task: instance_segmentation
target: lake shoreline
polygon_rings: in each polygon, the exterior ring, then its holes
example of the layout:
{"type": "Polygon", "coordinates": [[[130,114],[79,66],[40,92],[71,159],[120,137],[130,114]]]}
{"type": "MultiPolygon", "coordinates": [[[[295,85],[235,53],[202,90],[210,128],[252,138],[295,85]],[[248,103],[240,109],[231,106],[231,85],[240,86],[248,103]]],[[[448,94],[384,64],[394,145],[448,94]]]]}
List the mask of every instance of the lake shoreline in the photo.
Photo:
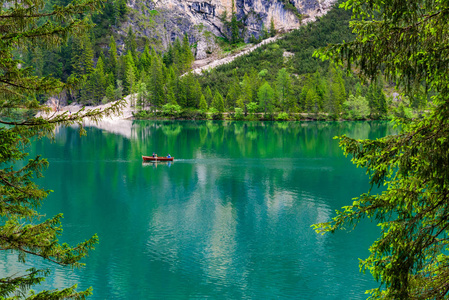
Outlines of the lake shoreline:
{"type": "MultiPolygon", "coordinates": [[[[239,114],[231,111],[221,113],[207,112],[189,109],[184,109],[180,112],[172,112],[169,114],[162,110],[151,111],[149,110],[139,110],[130,104],[131,96],[124,97],[126,104],[119,114],[104,118],[105,121],[124,120],[170,120],[174,121],[195,120],[212,120],[235,121],[305,121],[309,122],[314,121],[364,121],[391,120],[391,118],[383,119],[361,119],[337,118],[331,117],[327,114],[323,113],[304,113],[298,112],[294,113],[274,112],[272,114],[256,113],[239,114]]],[[[70,114],[75,113],[84,108],[86,111],[99,109],[102,110],[106,109],[117,101],[95,106],[85,106],[75,103],[64,106],[47,105],[52,108],[52,112],[48,113],[38,113],[35,117],[46,116],[50,114],[62,114],[66,113],[70,114]]]]}

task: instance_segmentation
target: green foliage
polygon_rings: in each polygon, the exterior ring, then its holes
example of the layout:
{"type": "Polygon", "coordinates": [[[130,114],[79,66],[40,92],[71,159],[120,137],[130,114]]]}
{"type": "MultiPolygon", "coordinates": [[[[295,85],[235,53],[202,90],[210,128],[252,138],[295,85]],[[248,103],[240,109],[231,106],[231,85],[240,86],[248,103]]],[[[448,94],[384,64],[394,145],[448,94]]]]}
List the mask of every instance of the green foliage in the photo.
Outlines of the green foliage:
{"type": "Polygon", "coordinates": [[[203,120],[207,119],[207,115],[204,111],[196,110],[198,109],[186,108],[188,109],[183,109],[180,115],[179,116],[180,119],[191,120],[196,120],[198,119],[203,120]]]}
{"type": "Polygon", "coordinates": [[[273,37],[276,35],[276,31],[274,22],[273,18],[271,18],[270,23],[270,36],[273,37]]]}
{"type": "MultiPolygon", "coordinates": [[[[250,102],[258,102],[262,106],[257,96],[259,89],[263,84],[262,79],[275,89],[275,95],[271,102],[272,110],[284,111],[289,113],[303,111],[314,113],[324,113],[334,119],[340,118],[343,103],[347,100],[349,93],[355,94],[355,89],[358,79],[352,76],[345,76],[339,66],[335,65],[330,66],[328,62],[313,58],[312,55],[317,48],[326,46],[330,42],[339,42],[343,40],[352,40],[354,36],[348,26],[351,13],[339,8],[335,8],[317,21],[285,35],[285,37],[273,43],[260,47],[249,54],[238,58],[230,63],[219,67],[197,78],[203,87],[209,86],[214,92],[216,90],[226,96],[226,104],[227,108],[240,107],[247,113],[246,105],[250,102]],[[285,51],[293,53],[288,60],[284,59],[283,55],[285,51]],[[255,73],[255,77],[250,75],[255,73]]],[[[387,106],[385,104],[382,111],[386,111],[387,106]]],[[[378,114],[379,118],[384,114],[378,114]]],[[[364,95],[367,90],[363,90],[364,95]]]]}
{"type": "Polygon", "coordinates": [[[106,90],[105,96],[107,100],[106,102],[108,102],[116,100],[115,98],[114,87],[115,86],[109,85],[106,90]]]}
{"type": "Polygon", "coordinates": [[[376,84],[371,84],[368,89],[368,91],[366,95],[366,97],[369,103],[369,105],[371,112],[372,117],[377,118],[381,118],[386,116],[388,111],[386,99],[386,97],[380,86],[376,84]]]}
{"type": "Polygon", "coordinates": [[[223,113],[224,111],[224,100],[222,96],[219,92],[216,92],[216,93],[213,100],[212,107],[216,109],[218,113],[223,113]]]}
{"type": "Polygon", "coordinates": [[[413,118],[413,114],[412,109],[408,107],[409,106],[402,102],[398,104],[398,106],[393,109],[393,115],[398,118],[405,119],[411,119],[413,118]]]}
{"type": "Polygon", "coordinates": [[[330,43],[337,43],[343,40],[349,41],[354,38],[348,25],[352,14],[342,9],[334,8],[316,22],[307,25],[284,36],[284,38],[277,41],[278,49],[272,48],[268,45],[262,46],[249,54],[239,58],[228,64],[219,67],[210,73],[204,75],[200,78],[202,86],[209,85],[213,90],[217,89],[224,94],[232,79],[234,70],[239,78],[243,77],[245,72],[256,66],[258,72],[264,69],[268,69],[268,75],[263,78],[272,84],[279,70],[285,67],[289,73],[301,74],[314,73],[320,68],[327,69],[328,63],[312,57],[315,50],[330,43]],[[296,54],[285,64],[283,54],[284,50],[296,54]]]}
{"type": "Polygon", "coordinates": [[[227,19],[227,14],[226,9],[220,17],[220,19],[223,23],[225,28],[228,33],[226,34],[228,35],[223,38],[219,38],[218,41],[222,41],[221,44],[239,45],[238,44],[243,41],[242,40],[240,34],[240,28],[243,28],[244,25],[242,21],[238,21],[237,18],[235,10],[235,2],[236,1],[232,0],[231,13],[231,19],[230,23],[227,19]]]}
{"type": "MultiPolygon", "coordinates": [[[[235,44],[239,42],[240,40],[240,36],[239,31],[237,18],[234,10],[233,10],[230,27],[231,27],[231,44],[235,44]]],[[[234,1],[232,1],[233,5],[234,7],[234,1]]]]}
{"type": "Polygon", "coordinates": [[[274,91],[269,84],[269,83],[266,82],[259,88],[258,93],[258,97],[260,105],[260,106],[263,110],[265,114],[270,113],[273,111],[274,107],[273,105],[274,91]]]}
{"type": "Polygon", "coordinates": [[[365,97],[359,96],[350,95],[348,99],[344,104],[344,109],[348,116],[348,118],[355,120],[362,120],[367,118],[370,114],[370,109],[368,101],[365,97]]]}
{"type": "Polygon", "coordinates": [[[244,118],[243,109],[241,108],[235,108],[235,112],[233,116],[234,120],[244,120],[244,118]]]}
{"type": "Polygon", "coordinates": [[[187,34],[185,34],[183,38],[182,48],[181,52],[182,58],[182,63],[181,61],[182,66],[181,70],[188,70],[194,60],[194,56],[190,48],[189,40],[187,34]]]}
{"type": "Polygon", "coordinates": [[[199,105],[199,109],[205,111],[207,111],[208,107],[207,103],[205,99],[205,96],[203,95],[202,94],[200,100],[199,105]]]}
{"type": "Polygon", "coordinates": [[[126,51],[132,55],[134,58],[136,54],[137,45],[136,41],[136,37],[133,30],[131,26],[128,27],[128,32],[124,42],[125,42],[125,47],[126,51]]]}
{"type": "Polygon", "coordinates": [[[204,94],[206,102],[207,102],[207,105],[210,105],[212,103],[213,97],[212,92],[209,86],[207,86],[207,87],[204,94]]]}
{"type": "Polygon", "coordinates": [[[177,37],[173,45],[170,45],[167,51],[163,56],[163,62],[167,68],[171,66],[175,67],[181,74],[189,70],[193,61],[194,61],[194,56],[191,50],[187,34],[185,34],[183,38],[182,45],[177,37]]]}
{"type": "Polygon", "coordinates": [[[280,120],[285,121],[289,120],[289,116],[288,113],[284,112],[279,113],[276,117],[276,120],[280,120]]]}
{"type": "MultiPolygon", "coordinates": [[[[33,117],[37,111],[46,108],[40,106],[36,99],[36,95],[55,95],[71,87],[50,76],[42,77],[35,76],[32,69],[24,66],[14,53],[25,53],[25,47],[28,51],[38,53],[37,47],[45,45],[47,50],[54,50],[60,45],[66,42],[69,36],[76,32],[80,62],[71,61],[79,78],[70,83],[84,84],[85,76],[92,73],[93,67],[89,60],[92,53],[89,40],[82,33],[92,25],[89,18],[79,19],[88,12],[98,12],[103,5],[98,1],[73,2],[65,6],[54,5],[51,10],[44,10],[45,2],[38,0],[25,2],[4,1],[0,7],[3,30],[0,33],[0,139],[1,143],[0,152],[0,250],[18,257],[19,262],[30,264],[29,256],[64,266],[79,267],[83,266],[82,260],[99,240],[96,235],[75,246],[59,243],[58,239],[62,232],[61,223],[62,213],[43,221],[38,210],[50,191],[41,188],[33,181],[43,175],[43,170],[48,166],[48,162],[39,156],[27,160],[26,148],[33,139],[45,136],[52,136],[57,125],[69,126],[77,122],[82,129],[82,117],[89,117],[95,121],[101,116],[115,112],[124,104],[120,102],[108,110],[101,112],[97,110],[72,114],[49,114],[45,117],[33,117]]],[[[0,298],[57,299],[84,299],[91,293],[91,289],[79,292],[75,291],[76,285],[64,289],[31,293],[30,288],[42,282],[49,275],[48,271],[31,267],[26,271],[19,271],[10,275],[2,274],[0,281],[0,298]]]]}
{"type": "Polygon", "coordinates": [[[332,115],[339,115],[341,111],[341,107],[346,99],[346,93],[343,79],[340,70],[335,68],[335,66],[331,63],[329,66],[328,77],[329,95],[327,95],[326,108],[327,112],[332,115]]]}
{"type": "Polygon", "coordinates": [[[295,105],[293,101],[292,90],[290,75],[285,68],[281,68],[283,69],[280,69],[277,75],[276,86],[278,90],[279,103],[278,101],[279,106],[282,111],[289,111],[289,110],[294,108],[295,105]]]}
{"type": "Polygon", "coordinates": [[[147,119],[152,117],[153,115],[153,113],[151,111],[147,110],[140,110],[136,112],[133,112],[133,117],[137,119],[147,119]]]}
{"type": "Polygon", "coordinates": [[[251,114],[255,114],[258,109],[258,104],[255,102],[250,102],[249,104],[248,102],[247,108],[249,113],[251,114]]]}
{"type": "Polygon", "coordinates": [[[137,85],[137,94],[136,105],[141,106],[139,107],[144,107],[147,105],[148,101],[149,95],[146,84],[143,82],[139,82],[137,85]]]}
{"type": "Polygon", "coordinates": [[[258,76],[262,78],[266,76],[268,74],[268,70],[266,69],[264,69],[260,71],[258,75],[258,76]]]}
{"type": "MultiPolygon", "coordinates": [[[[361,262],[361,271],[369,270],[376,280],[380,283],[379,287],[370,291],[372,299],[444,299],[448,298],[449,230],[449,178],[448,174],[449,98],[448,94],[449,66],[447,41],[449,4],[445,1],[355,1],[346,1],[344,7],[352,9],[355,19],[352,23],[352,27],[357,36],[353,42],[329,46],[319,52],[323,58],[331,57],[337,61],[349,62],[348,67],[357,66],[364,80],[376,80],[382,72],[388,81],[395,81],[409,98],[421,92],[424,81],[426,92],[434,92],[433,101],[436,107],[430,110],[423,118],[410,121],[395,120],[401,130],[399,134],[375,140],[356,140],[344,136],[340,137],[340,144],[346,155],[351,155],[354,163],[366,169],[372,186],[386,185],[386,190],[377,194],[371,190],[363,194],[350,205],[343,207],[330,222],[314,225],[319,232],[331,232],[348,227],[356,226],[361,219],[368,218],[378,222],[381,231],[379,237],[370,248],[371,255],[361,262]]],[[[407,111],[402,103],[401,114],[407,111]]],[[[376,107],[376,102],[372,102],[371,107],[376,107]]]]}
{"type": "Polygon", "coordinates": [[[173,117],[175,118],[179,116],[182,112],[182,108],[178,105],[170,104],[170,103],[162,106],[162,115],[168,117],[173,117]]]}
{"type": "Polygon", "coordinates": [[[131,51],[128,51],[126,56],[125,59],[125,76],[124,87],[125,93],[131,94],[130,93],[134,92],[134,88],[136,81],[136,67],[133,56],[131,51]]]}

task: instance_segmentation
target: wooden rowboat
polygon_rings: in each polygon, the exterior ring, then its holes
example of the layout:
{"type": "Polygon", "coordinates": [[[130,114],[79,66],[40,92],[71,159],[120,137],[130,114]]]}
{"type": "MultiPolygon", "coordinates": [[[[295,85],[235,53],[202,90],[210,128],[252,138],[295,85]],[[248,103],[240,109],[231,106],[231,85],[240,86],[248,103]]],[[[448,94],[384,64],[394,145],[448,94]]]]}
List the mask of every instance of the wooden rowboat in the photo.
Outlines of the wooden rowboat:
{"type": "Polygon", "coordinates": [[[165,157],[160,157],[146,156],[142,156],[143,161],[151,161],[155,162],[160,161],[173,161],[174,159],[174,157],[169,157],[171,158],[165,157]]]}

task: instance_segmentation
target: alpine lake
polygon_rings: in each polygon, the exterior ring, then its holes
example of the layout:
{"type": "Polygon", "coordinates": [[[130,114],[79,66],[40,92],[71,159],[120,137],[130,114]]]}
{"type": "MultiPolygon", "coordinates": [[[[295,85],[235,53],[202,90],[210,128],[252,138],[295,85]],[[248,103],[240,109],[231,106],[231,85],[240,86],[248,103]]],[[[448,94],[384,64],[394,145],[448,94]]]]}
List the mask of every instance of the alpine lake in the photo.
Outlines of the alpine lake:
{"type": "Polygon", "coordinates": [[[93,286],[91,299],[367,299],[365,291],[378,286],[369,272],[359,273],[359,260],[369,256],[368,248],[379,235],[379,230],[375,223],[363,220],[356,229],[323,235],[317,234],[310,226],[315,223],[329,221],[341,207],[352,203],[352,199],[369,190],[368,177],[363,169],[358,169],[343,153],[334,137],[343,134],[354,138],[373,139],[395,133],[389,122],[256,122],[180,121],[137,121],[123,120],[86,126],[87,136],[80,137],[78,128],[57,128],[53,142],[47,139],[35,140],[29,150],[31,157],[40,153],[51,165],[37,181],[41,187],[53,190],[39,211],[49,217],[63,212],[63,234],[59,240],[74,245],[97,233],[101,241],[85,260],[86,266],[80,269],[65,268],[28,256],[26,265],[18,263],[16,254],[2,254],[1,274],[14,274],[34,266],[51,269],[51,275],[35,290],[61,288],[78,283],[78,291],[93,286]],[[152,155],[153,151],[162,157],[170,154],[176,159],[172,162],[143,163],[141,155],[152,155]]]}

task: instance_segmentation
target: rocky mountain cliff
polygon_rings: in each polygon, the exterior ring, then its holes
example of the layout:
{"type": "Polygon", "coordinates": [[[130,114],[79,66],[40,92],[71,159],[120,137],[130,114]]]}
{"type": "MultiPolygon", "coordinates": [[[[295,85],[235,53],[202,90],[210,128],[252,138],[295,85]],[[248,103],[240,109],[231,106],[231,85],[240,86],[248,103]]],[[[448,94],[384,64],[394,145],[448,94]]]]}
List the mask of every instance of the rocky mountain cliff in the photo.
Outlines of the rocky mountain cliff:
{"type": "Polygon", "coordinates": [[[130,11],[128,21],[121,25],[122,34],[131,25],[138,36],[146,36],[151,42],[162,50],[177,38],[182,39],[183,34],[187,33],[190,43],[196,45],[196,56],[198,60],[204,58],[215,49],[215,36],[222,37],[230,37],[230,31],[228,24],[231,18],[233,2],[237,19],[241,25],[240,34],[247,43],[252,37],[258,39],[265,29],[269,29],[272,19],[277,31],[287,31],[298,28],[302,24],[313,20],[318,16],[325,14],[336,0],[210,0],[203,1],[181,0],[145,0],[141,1],[133,0],[127,0],[130,11]]]}

